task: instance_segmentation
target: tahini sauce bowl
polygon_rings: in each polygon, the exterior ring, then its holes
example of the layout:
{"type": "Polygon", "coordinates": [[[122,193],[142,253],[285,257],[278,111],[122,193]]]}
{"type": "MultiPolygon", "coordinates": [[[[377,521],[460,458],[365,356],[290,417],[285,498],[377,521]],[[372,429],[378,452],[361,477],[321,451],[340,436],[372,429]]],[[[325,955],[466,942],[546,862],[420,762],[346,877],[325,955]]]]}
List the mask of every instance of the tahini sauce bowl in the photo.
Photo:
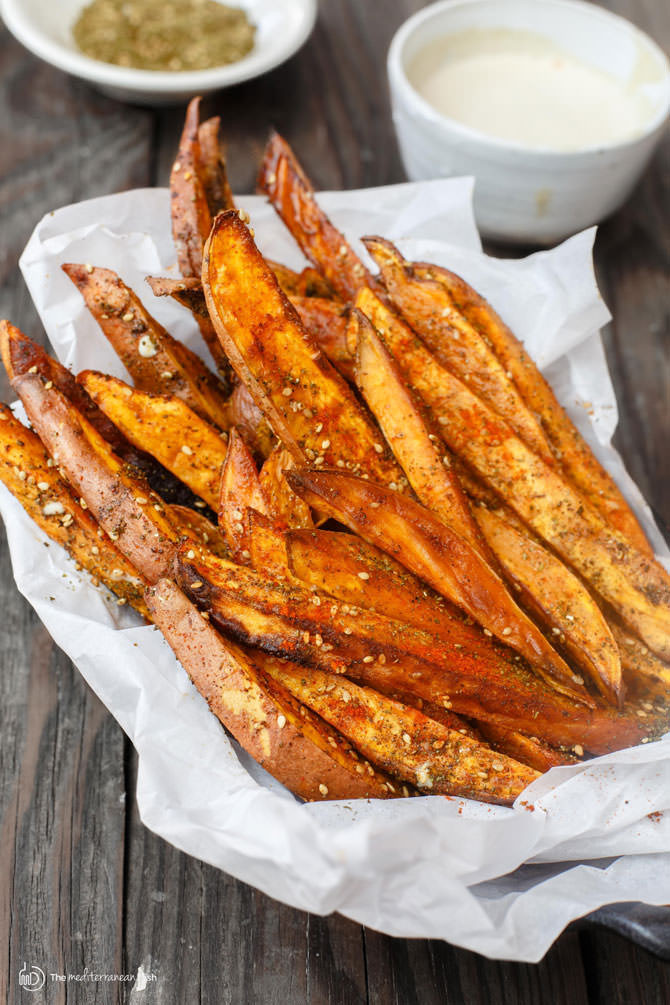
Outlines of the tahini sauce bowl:
{"type": "Polygon", "coordinates": [[[317,0],[227,0],[229,5],[243,8],[256,28],[255,46],[246,56],[237,62],[199,71],[151,71],[113,65],[86,56],[77,47],[71,31],[81,11],[91,0],[0,0],[0,13],[8,29],[32,53],[67,73],[80,78],[115,98],[145,105],[179,104],[197,94],[202,95],[257,77],[275,68],[293,55],[306,41],[313,29],[317,12],[317,0]]]}
{"type": "Polygon", "coordinates": [[[638,181],[659,142],[670,112],[670,69],[666,55],[648,36],[624,19],[591,4],[572,0],[443,0],[418,12],[401,26],[391,42],[387,65],[394,123],[405,168],[411,180],[471,174],[475,178],[474,211],[480,230],[484,237],[516,243],[550,244],[608,217],[623,204],[638,181]],[[530,146],[494,137],[441,114],[420,94],[410,76],[418,58],[437,39],[474,29],[499,29],[528,32],[545,37],[579,62],[611,75],[630,88],[639,88],[651,105],[650,117],[640,131],[629,139],[566,151],[530,146]]]}

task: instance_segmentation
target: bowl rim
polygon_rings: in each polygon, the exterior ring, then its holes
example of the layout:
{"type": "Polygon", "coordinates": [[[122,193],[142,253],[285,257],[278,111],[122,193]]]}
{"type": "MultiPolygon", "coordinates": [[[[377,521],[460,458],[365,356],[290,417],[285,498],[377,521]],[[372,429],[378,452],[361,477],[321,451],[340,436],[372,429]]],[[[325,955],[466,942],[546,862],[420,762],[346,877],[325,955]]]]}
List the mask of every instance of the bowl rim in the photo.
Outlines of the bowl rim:
{"type": "MultiPolygon", "coordinates": [[[[446,127],[465,138],[498,151],[540,159],[555,159],[573,160],[579,157],[635,147],[662,129],[670,114],[670,61],[666,53],[649,35],[626,18],[584,0],[533,0],[533,2],[583,13],[615,23],[637,39],[658,58],[665,71],[665,95],[660,108],[641,132],[629,139],[599,143],[566,151],[544,146],[530,146],[523,143],[493,136],[441,113],[419,93],[407,76],[403,59],[403,49],[408,40],[420,25],[447,10],[458,7],[476,6],[491,0],[438,0],[415,13],[402,23],[392,38],[387,55],[387,72],[391,88],[401,89],[414,108],[440,129],[446,127]]],[[[508,0],[498,0],[498,4],[501,8],[508,0]]],[[[527,29],[532,33],[532,25],[527,29]]]]}
{"type": "Polygon", "coordinates": [[[318,12],[318,0],[291,0],[291,5],[300,16],[294,31],[286,37],[270,58],[263,49],[255,50],[236,62],[196,71],[157,71],[118,66],[94,59],[75,49],[64,46],[41,28],[38,22],[26,13],[21,0],[0,0],[0,15],[9,31],[22,45],[36,56],[66,73],[97,85],[148,95],[152,94],[177,95],[210,91],[250,80],[274,69],[300,49],[312,33],[318,12]]]}

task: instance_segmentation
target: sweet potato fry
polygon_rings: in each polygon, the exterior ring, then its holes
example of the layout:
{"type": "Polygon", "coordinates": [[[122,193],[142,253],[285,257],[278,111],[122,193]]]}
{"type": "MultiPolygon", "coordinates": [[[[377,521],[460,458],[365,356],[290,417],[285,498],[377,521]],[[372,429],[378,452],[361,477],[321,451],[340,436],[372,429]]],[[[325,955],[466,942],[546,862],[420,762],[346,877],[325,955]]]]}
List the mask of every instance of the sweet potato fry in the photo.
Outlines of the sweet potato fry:
{"type": "Polygon", "coordinates": [[[6,405],[0,403],[0,479],[18,500],[31,518],[52,540],[64,547],[76,563],[90,573],[94,580],[101,582],[118,597],[119,606],[127,603],[148,619],[149,615],[142,595],[146,581],[102,531],[90,512],[74,497],[35,433],[23,426],[6,405]]]}
{"type": "Polygon", "coordinates": [[[472,515],[459,481],[437,433],[429,428],[428,422],[414,396],[404,382],[399,370],[368,318],[355,308],[349,323],[349,338],[356,341],[355,381],[419,500],[436,514],[480,553],[489,564],[495,567],[495,562],[472,515]]]}
{"type": "Polygon", "coordinates": [[[247,564],[251,556],[249,533],[245,516],[247,509],[253,509],[268,516],[268,503],[261,486],[257,469],[252,454],[233,426],[230,433],[226,458],[221,470],[217,510],[219,524],[235,560],[247,564]]]}
{"type": "Polygon", "coordinates": [[[234,197],[228,180],[226,166],[219,140],[220,122],[220,116],[210,118],[198,126],[198,152],[197,173],[204,191],[210,215],[212,219],[221,211],[235,208],[234,197]]]}
{"type": "Polygon", "coordinates": [[[334,471],[309,471],[302,469],[286,473],[288,482],[308,503],[344,523],[366,540],[382,548],[472,617],[486,630],[524,656],[538,674],[554,687],[573,698],[590,703],[590,699],[582,687],[583,682],[573,673],[532,622],[513,601],[502,581],[472,546],[430,511],[414,501],[368,481],[334,471]]]}
{"type": "Polygon", "coordinates": [[[541,772],[548,771],[551,767],[576,763],[577,759],[574,755],[546,744],[534,737],[530,737],[520,732],[507,729],[496,724],[483,722],[478,725],[484,736],[494,749],[541,772]]]}
{"type": "MultiPolygon", "coordinates": [[[[476,329],[451,306],[450,299],[441,285],[431,280],[419,279],[414,276],[409,265],[391,243],[379,238],[365,238],[366,246],[378,265],[393,304],[411,327],[422,339],[441,364],[462,380],[498,414],[502,416],[526,443],[548,463],[554,464],[554,457],[538,421],[528,408],[498,359],[476,329]]],[[[370,297],[357,305],[367,314],[370,297]]],[[[377,303],[375,313],[381,313],[381,306],[377,303]]],[[[376,317],[370,319],[377,325],[376,317]]]]}
{"type": "Polygon", "coordinates": [[[568,483],[529,449],[508,424],[435,359],[423,343],[398,319],[384,326],[383,340],[410,384],[423,400],[449,448],[465,462],[489,486],[601,596],[613,607],[630,630],[638,634],[652,651],[663,658],[670,658],[670,577],[660,565],[634,549],[619,532],[605,525],[602,519],[568,483]]]}
{"type": "Polygon", "coordinates": [[[373,770],[364,769],[346,741],[319,718],[300,705],[281,685],[269,678],[241,650],[222,638],[204,619],[173,582],[164,579],[147,591],[146,600],[154,621],[162,631],[195,686],[208,703],[211,710],[250,755],[296,795],[308,800],[372,797],[384,798],[391,794],[383,777],[373,770]]]}
{"type": "Polygon", "coordinates": [[[313,188],[288,143],[275,131],[268,142],[258,178],[258,186],[267,196],[305,255],[325,277],[332,288],[345,302],[352,301],[360,285],[375,284],[374,280],[341,232],[336,229],[315,200],[313,188]]]}
{"type": "Polygon", "coordinates": [[[429,718],[418,710],[383,696],[371,689],[316,670],[307,673],[299,667],[278,664],[270,671],[276,680],[284,686],[301,702],[318,714],[346,737],[358,751],[383,770],[427,794],[447,794],[510,805],[524,788],[539,776],[537,772],[429,718]]]}
{"type": "Polygon", "coordinates": [[[224,537],[217,526],[210,521],[202,512],[180,505],[168,505],[167,510],[168,516],[180,536],[189,538],[200,546],[208,548],[215,555],[221,558],[230,559],[230,553],[224,537]]]}
{"type": "Polygon", "coordinates": [[[289,298],[294,297],[307,298],[312,297],[331,300],[336,299],[332,288],[318,271],[310,267],[306,267],[299,273],[282,264],[268,259],[267,263],[273,272],[282,290],[289,298]]]}
{"type": "Polygon", "coordinates": [[[640,525],[613,479],[597,460],[588,445],[556,399],[554,392],[524,347],[487,301],[459,276],[439,267],[415,264],[413,268],[418,275],[438,281],[447,290],[455,307],[487,341],[512,379],[529,408],[538,419],[562,469],[576,487],[602,515],[607,523],[621,532],[641,552],[651,557],[653,552],[640,525]]]}
{"type": "Polygon", "coordinates": [[[296,309],[304,326],[324,354],[342,376],[349,380],[353,380],[353,358],[347,343],[347,324],[349,309],[339,301],[329,300],[319,297],[305,297],[292,295],[288,298],[296,309]]]}
{"type": "Polygon", "coordinates": [[[254,454],[262,458],[267,458],[275,446],[277,441],[267,421],[244,384],[238,382],[229,400],[230,418],[230,425],[235,427],[254,454]]]}
{"type": "Polygon", "coordinates": [[[295,465],[292,455],[279,444],[269,456],[261,468],[259,479],[261,490],[268,504],[268,512],[278,526],[284,529],[305,527],[309,528],[314,525],[309,507],[290,487],[284,475],[285,471],[294,469],[295,465]]]}
{"type": "Polygon", "coordinates": [[[610,709],[591,708],[564,698],[496,648],[462,646],[463,631],[455,631],[449,643],[442,630],[440,637],[370,611],[337,603],[321,594],[302,590],[287,582],[271,582],[252,570],[220,560],[187,544],[181,548],[175,565],[175,576],[182,589],[226,632],[245,644],[258,647],[269,653],[330,672],[341,673],[390,696],[406,701],[408,694],[475,719],[490,721],[543,738],[555,745],[581,744],[595,754],[637,743],[641,737],[662,733],[668,716],[639,717],[619,714],[610,709]],[[187,556],[194,549],[195,559],[187,556]]]}
{"type": "Polygon", "coordinates": [[[382,444],[377,430],[347,384],[333,369],[307,334],[256,247],[248,230],[235,213],[229,212],[218,216],[207,245],[203,282],[210,314],[231,362],[275,432],[300,464],[306,456],[315,463],[335,464],[339,461],[384,483],[404,481],[404,477],[382,444]]]}
{"type": "Polygon", "coordinates": [[[125,467],[106,442],[59,390],[44,383],[38,374],[26,374],[15,379],[12,384],[20,397],[29,419],[49,454],[63,472],[76,494],[85,501],[93,516],[142,577],[151,583],[168,574],[171,569],[178,534],[166,515],[163,500],[125,467]]]}
{"type": "Polygon", "coordinates": [[[221,471],[226,454],[226,442],[216,430],[192,411],[181,399],[135,390],[119,379],[91,371],[83,371],[79,378],[89,395],[133,443],[153,456],[213,509],[217,507],[221,471]]]}
{"type": "Polygon", "coordinates": [[[208,312],[201,281],[199,277],[180,278],[147,276],[145,278],[154,295],[158,297],[169,296],[186,308],[196,317],[209,318],[208,312]]]}
{"type": "Polygon", "coordinates": [[[294,577],[289,568],[284,531],[279,529],[276,522],[254,509],[248,508],[245,513],[244,524],[248,537],[250,558],[249,563],[256,572],[281,580],[287,580],[299,586],[303,585],[294,577]]]}
{"type": "Polygon", "coordinates": [[[87,306],[131,376],[137,389],[154,393],[175,395],[202,417],[224,430],[229,419],[227,407],[227,387],[205,365],[197,355],[175,339],[148,313],[136,294],[125,285],[118,275],[111,270],[76,264],[66,264],[61,267],[79,290],[87,306]]]}
{"type": "Polygon", "coordinates": [[[577,667],[582,670],[608,700],[621,705],[623,701],[623,683],[618,648],[602,613],[582,583],[554,554],[537,542],[527,533],[520,532],[500,514],[484,507],[477,507],[475,515],[489,545],[497,557],[507,577],[518,590],[518,597],[539,623],[546,625],[577,667]]]}
{"type": "Polygon", "coordinates": [[[644,643],[633,637],[612,619],[608,623],[612,634],[617,644],[626,683],[632,686],[637,678],[643,682],[655,681],[665,689],[666,695],[670,700],[670,666],[652,654],[644,643]]]}
{"type": "Polygon", "coordinates": [[[201,155],[198,131],[200,98],[196,97],[189,103],[176,159],[171,170],[170,183],[173,239],[177,252],[178,265],[183,276],[198,276],[201,268],[204,245],[212,223],[212,219],[200,173],[201,155]]]}
{"type": "MultiPolygon", "coordinates": [[[[170,179],[172,230],[179,268],[183,277],[200,277],[204,246],[212,224],[212,218],[201,170],[202,158],[199,139],[199,98],[194,98],[188,107],[177,156],[172,168],[170,179]]],[[[228,376],[230,367],[209,318],[194,314],[200,331],[222,376],[228,376]]]]}

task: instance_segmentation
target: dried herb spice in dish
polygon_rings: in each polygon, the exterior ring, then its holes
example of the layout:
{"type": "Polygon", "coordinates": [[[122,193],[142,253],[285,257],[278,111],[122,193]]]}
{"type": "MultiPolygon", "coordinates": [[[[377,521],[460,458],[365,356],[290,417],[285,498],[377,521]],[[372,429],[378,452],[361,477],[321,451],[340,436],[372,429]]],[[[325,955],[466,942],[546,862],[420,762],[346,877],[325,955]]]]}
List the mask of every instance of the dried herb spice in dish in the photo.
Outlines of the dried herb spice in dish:
{"type": "Polygon", "coordinates": [[[186,71],[206,69],[238,61],[250,52],[254,44],[255,27],[251,24],[243,10],[208,0],[93,0],[81,13],[73,28],[75,42],[81,51],[92,58],[119,66],[161,71],[186,71]]]}

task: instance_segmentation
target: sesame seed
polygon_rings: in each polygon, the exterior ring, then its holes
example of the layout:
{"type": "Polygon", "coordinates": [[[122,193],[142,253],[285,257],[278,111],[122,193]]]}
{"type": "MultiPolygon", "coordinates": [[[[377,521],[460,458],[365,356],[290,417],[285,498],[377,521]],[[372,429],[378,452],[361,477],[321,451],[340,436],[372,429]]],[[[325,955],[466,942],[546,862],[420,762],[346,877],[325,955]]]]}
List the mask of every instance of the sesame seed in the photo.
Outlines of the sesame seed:
{"type": "Polygon", "coordinates": [[[323,797],[328,796],[328,789],[326,785],[322,783],[320,784],[319,785],[319,791],[323,797]]]}
{"type": "Polygon", "coordinates": [[[243,519],[243,514],[241,510],[237,509],[236,509],[232,511],[232,513],[233,519],[241,522],[243,519]]]}
{"type": "Polygon", "coordinates": [[[556,635],[560,635],[562,633],[561,632],[560,628],[554,627],[552,629],[552,634],[556,635]]]}
{"type": "Polygon", "coordinates": [[[176,161],[173,166],[173,168],[174,172],[178,173],[181,169],[181,163],[178,161],[176,161]]]}
{"type": "Polygon", "coordinates": [[[164,379],[171,379],[173,375],[171,371],[163,371],[160,376],[164,379]]]}
{"type": "Polygon", "coordinates": [[[293,388],[289,387],[290,386],[285,386],[282,391],[283,396],[287,397],[291,396],[293,392],[293,388]]]}
{"type": "Polygon", "coordinates": [[[91,552],[92,554],[97,556],[99,553],[99,547],[95,545],[91,547],[91,552]]]}
{"type": "Polygon", "coordinates": [[[409,734],[405,732],[405,733],[402,734],[402,738],[403,742],[407,745],[411,745],[411,738],[409,734]]]}
{"type": "Polygon", "coordinates": [[[49,390],[49,389],[53,388],[54,385],[52,380],[49,380],[45,382],[44,386],[45,390],[49,390]]]}
{"type": "Polygon", "coordinates": [[[342,700],[346,703],[350,702],[351,698],[351,694],[345,689],[343,687],[340,691],[340,696],[342,700]]]}
{"type": "Polygon", "coordinates": [[[363,571],[359,571],[357,574],[360,579],[364,581],[366,581],[370,579],[370,574],[367,572],[363,571]]]}
{"type": "Polygon", "coordinates": [[[352,630],[350,627],[346,627],[345,629],[344,627],[344,634],[348,636],[349,636],[352,634],[352,630]]]}
{"type": "Polygon", "coordinates": [[[191,590],[192,589],[200,589],[203,585],[202,581],[196,580],[190,583],[191,590]]]}
{"type": "Polygon", "coordinates": [[[89,275],[93,272],[93,268],[92,264],[88,263],[85,266],[86,271],[89,275]]]}
{"type": "Polygon", "coordinates": [[[380,443],[375,443],[374,445],[374,449],[378,454],[382,454],[383,452],[383,447],[380,443]]]}
{"type": "Polygon", "coordinates": [[[242,534],[244,530],[243,524],[240,522],[234,522],[232,525],[233,532],[236,534],[242,534]]]}
{"type": "Polygon", "coordinates": [[[36,484],[39,491],[47,491],[49,488],[49,483],[41,481],[36,484]]]}
{"type": "Polygon", "coordinates": [[[305,630],[302,634],[302,639],[305,644],[309,644],[310,640],[310,632],[305,630]]]}
{"type": "Polygon", "coordinates": [[[502,631],[502,635],[504,636],[508,636],[512,633],[512,629],[509,627],[505,627],[502,631]]]}
{"type": "Polygon", "coordinates": [[[488,637],[492,637],[492,632],[486,628],[483,629],[484,634],[488,637]]]}
{"type": "Polygon", "coordinates": [[[386,663],[386,657],[384,653],[379,653],[377,658],[378,662],[382,665],[386,663]]]}
{"type": "Polygon", "coordinates": [[[184,181],[188,181],[193,177],[193,173],[190,171],[186,171],[184,174],[184,181]]]}
{"type": "Polygon", "coordinates": [[[66,512],[62,503],[57,501],[52,501],[47,503],[43,506],[42,511],[45,516],[60,515],[66,512]]]}
{"type": "Polygon", "coordinates": [[[279,729],[283,729],[286,724],[286,717],[282,714],[280,714],[277,719],[277,725],[279,729]]]}
{"type": "Polygon", "coordinates": [[[323,643],[323,640],[321,635],[317,633],[314,638],[315,645],[318,647],[321,647],[323,643]]]}
{"type": "Polygon", "coordinates": [[[244,223],[249,223],[250,219],[249,215],[247,211],[243,209],[239,209],[238,212],[239,219],[244,223]]]}
{"type": "Polygon", "coordinates": [[[181,452],[188,456],[192,456],[193,452],[193,451],[190,446],[186,445],[188,444],[183,444],[180,449],[181,449],[181,452]]]}
{"type": "Polygon", "coordinates": [[[245,560],[248,560],[252,557],[250,553],[247,549],[243,549],[241,553],[241,557],[245,560]]]}
{"type": "Polygon", "coordinates": [[[326,439],[325,438],[322,442],[321,447],[322,450],[327,450],[330,446],[330,440],[326,439]]]}
{"type": "Polygon", "coordinates": [[[269,172],[266,176],[266,181],[268,185],[274,185],[276,182],[277,178],[275,173],[273,172],[269,172]]]}
{"type": "Polygon", "coordinates": [[[112,580],[119,580],[123,578],[123,573],[121,569],[116,568],[112,570],[111,575],[112,580]]]}
{"type": "Polygon", "coordinates": [[[315,432],[318,434],[322,431],[323,427],[323,423],[318,423],[315,427],[315,432]]]}
{"type": "Polygon", "coordinates": [[[143,335],[138,342],[138,353],[144,358],[151,358],[157,354],[158,350],[155,344],[149,335],[143,335]]]}
{"type": "Polygon", "coordinates": [[[367,664],[374,662],[374,656],[370,655],[368,655],[363,658],[363,662],[367,664]]]}
{"type": "Polygon", "coordinates": [[[584,752],[583,747],[579,744],[577,744],[573,746],[573,750],[575,754],[579,757],[583,756],[584,752]]]}
{"type": "Polygon", "coordinates": [[[130,311],[128,312],[122,316],[122,320],[125,322],[129,322],[133,320],[134,318],[134,312],[130,311]]]}
{"type": "Polygon", "coordinates": [[[127,603],[126,598],[121,597],[123,598],[118,598],[116,602],[118,606],[123,606],[127,603]]]}
{"type": "Polygon", "coordinates": [[[491,767],[494,771],[498,772],[504,770],[504,764],[498,761],[494,761],[496,762],[492,762],[491,767]]]}
{"type": "Polygon", "coordinates": [[[187,559],[191,560],[195,558],[195,553],[192,549],[187,552],[187,559]]]}

